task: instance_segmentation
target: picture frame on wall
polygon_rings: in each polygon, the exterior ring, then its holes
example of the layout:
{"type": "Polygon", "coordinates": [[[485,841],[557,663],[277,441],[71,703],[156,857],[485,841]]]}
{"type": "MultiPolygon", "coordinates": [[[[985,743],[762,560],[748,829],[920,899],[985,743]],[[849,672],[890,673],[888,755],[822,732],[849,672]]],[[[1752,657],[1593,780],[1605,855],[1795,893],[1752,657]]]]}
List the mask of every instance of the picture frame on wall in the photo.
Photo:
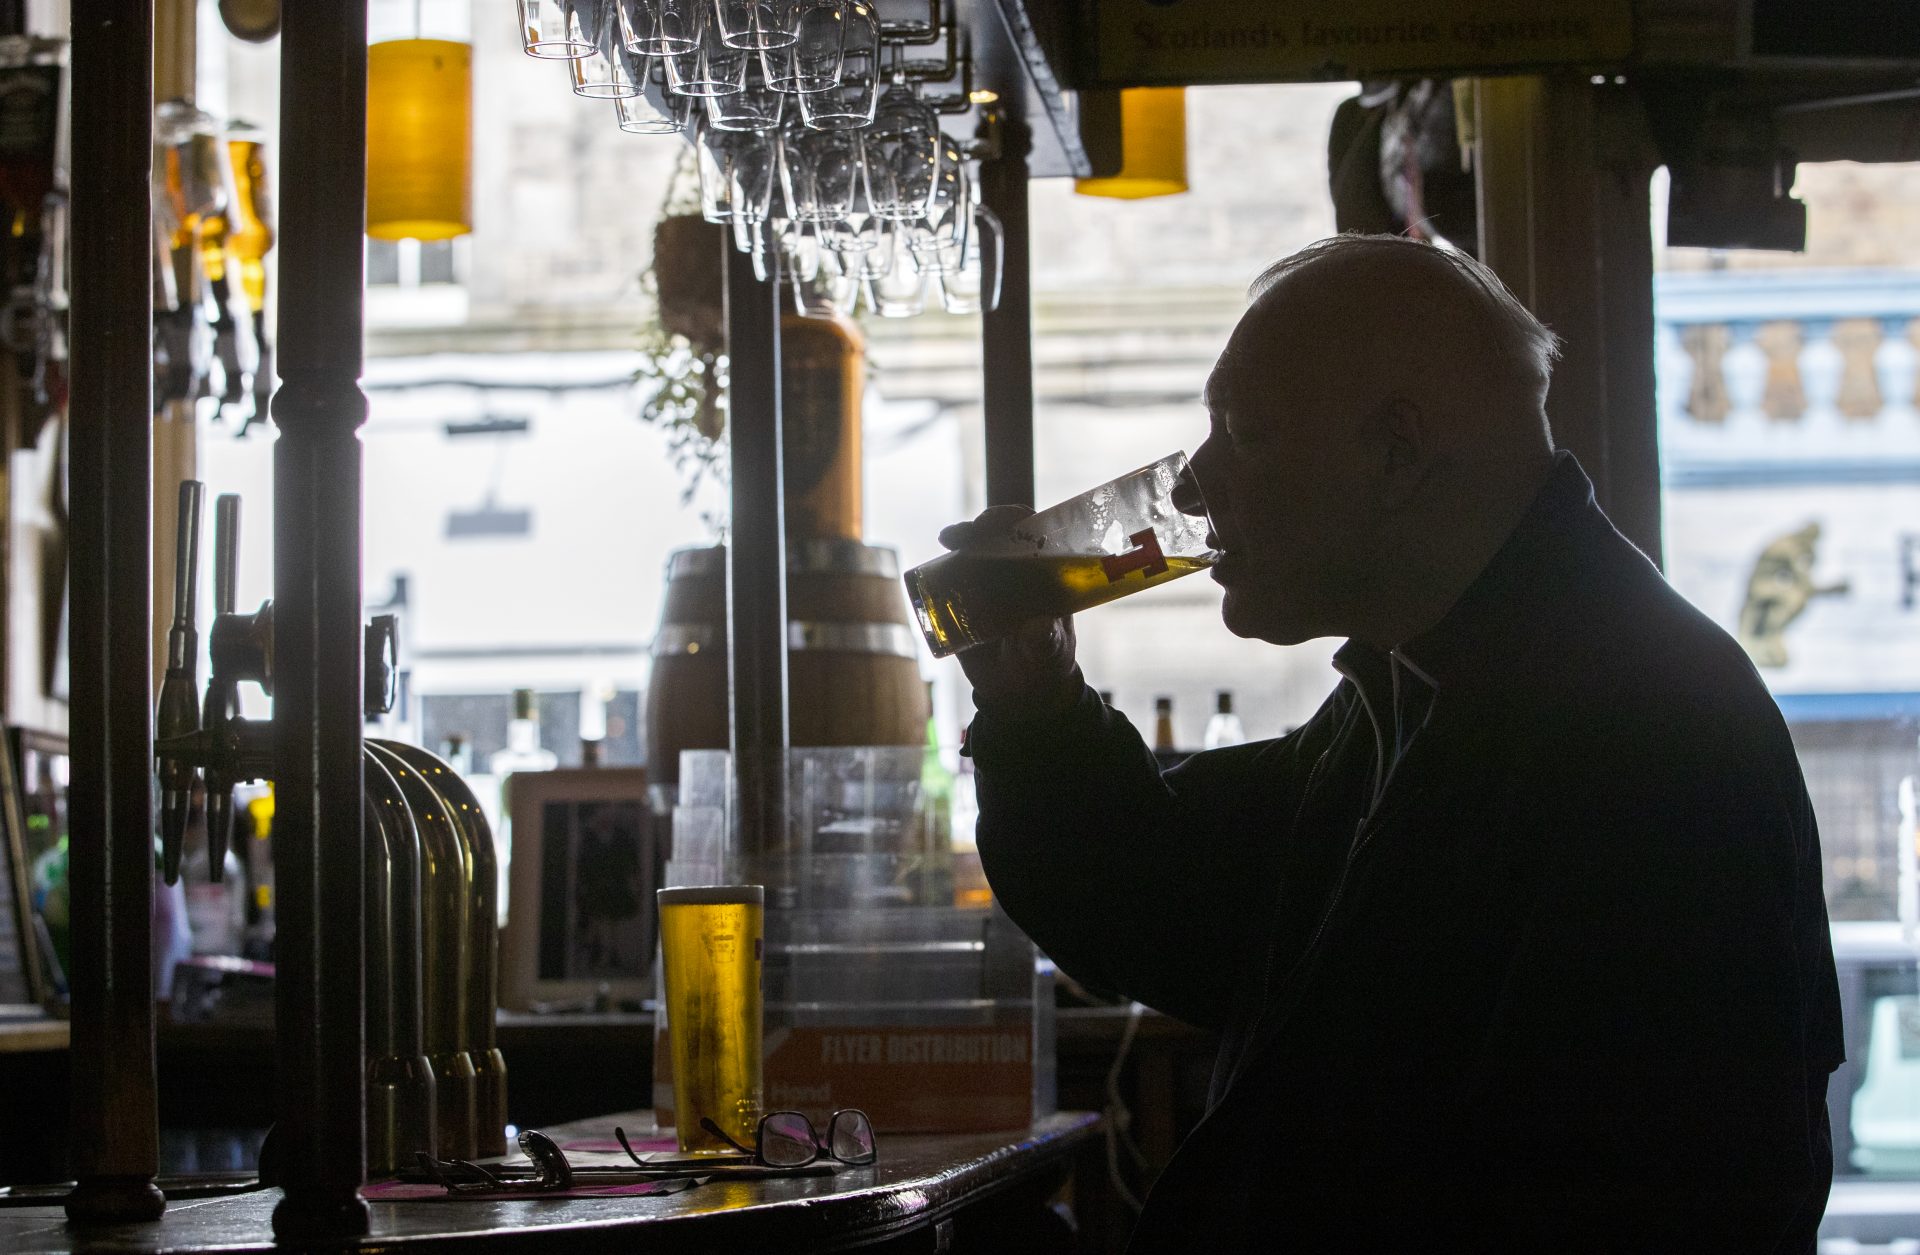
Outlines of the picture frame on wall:
{"type": "Polygon", "coordinates": [[[53,995],[42,947],[44,932],[31,898],[30,870],[33,859],[56,843],[65,830],[67,745],[64,739],[26,729],[10,730],[8,752],[0,755],[0,891],[0,1014],[15,1015],[45,1007],[53,995]],[[22,782],[32,780],[31,796],[22,782]]]}
{"type": "Polygon", "coordinates": [[[651,995],[656,926],[654,893],[658,883],[658,860],[644,767],[566,769],[510,775],[504,789],[510,847],[507,919],[501,947],[501,1005],[514,1011],[636,1002],[651,995]]]}

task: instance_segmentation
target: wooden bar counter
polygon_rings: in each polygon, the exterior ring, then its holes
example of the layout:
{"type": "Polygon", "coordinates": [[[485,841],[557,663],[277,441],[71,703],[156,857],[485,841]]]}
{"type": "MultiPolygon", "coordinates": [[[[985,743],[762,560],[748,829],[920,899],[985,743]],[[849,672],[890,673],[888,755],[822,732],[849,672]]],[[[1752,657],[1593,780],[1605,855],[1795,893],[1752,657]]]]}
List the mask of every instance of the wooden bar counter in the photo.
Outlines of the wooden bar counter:
{"type": "MultiPolygon", "coordinates": [[[[1046,1202],[1068,1179],[1075,1152],[1098,1131],[1098,1115],[1062,1112],[1024,1130],[982,1134],[880,1136],[878,1163],[822,1176],[711,1183],[669,1196],[372,1203],[371,1233],[341,1250],[441,1250],[465,1244],[512,1251],[779,1251],[782,1255],[853,1248],[882,1251],[1068,1251],[1073,1240],[1046,1202]]],[[[161,1221],[72,1229],[58,1205],[0,1207],[0,1249],[16,1255],[78,1251],[116,1252],[273,1251],[271,1216],[281,1192],[265,1189],[230,1197],[172,1202],[161,1221]]],[[[609,1137],[614,1125],[649,1128],[652,1116],[643,1110],[548,1128],[557,1141],[609,1137]]]]}

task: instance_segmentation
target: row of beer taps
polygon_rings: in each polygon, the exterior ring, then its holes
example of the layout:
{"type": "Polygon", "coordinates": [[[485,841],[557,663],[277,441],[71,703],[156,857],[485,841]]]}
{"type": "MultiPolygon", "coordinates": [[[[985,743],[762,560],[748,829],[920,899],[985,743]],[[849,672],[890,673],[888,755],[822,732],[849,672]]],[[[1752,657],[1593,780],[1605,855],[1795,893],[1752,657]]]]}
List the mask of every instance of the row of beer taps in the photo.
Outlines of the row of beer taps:
{"type": "MultiPolygon", "coordinates": [[[[451,766],[427,751],[399,742],[369,738],[364,748],[368,1170],[383,1175],[411,1165],[419,1151],[449,1159],[505,1153],[506,1068],[496,1041],[498,946],[496,918],[497,874],[491,832],[478,801],[451,766]]],[[[190,480],[180,484],[173,611],[166,670],[158,702],[155,745],[160,779],[162,873],[170,885],[179,877],[195,779],[205,780],[209,875],[217,881],[234,838],[233,789],[274,775],[272,721],[250,720],[240,713],[240,684],[251,681],[271,696],[273,683],[273,606],[270,600],[251,613],[236,609],[241,500],[223,494],[215,505],[214,614],[208,637],[209,677],[203,696],[198,683],[197,579],[204,485],[190,480]]],[[[365,711],[369,719],[392,709],[398,672],[396,618],[382,614],[365,626],[365,711]]]]}

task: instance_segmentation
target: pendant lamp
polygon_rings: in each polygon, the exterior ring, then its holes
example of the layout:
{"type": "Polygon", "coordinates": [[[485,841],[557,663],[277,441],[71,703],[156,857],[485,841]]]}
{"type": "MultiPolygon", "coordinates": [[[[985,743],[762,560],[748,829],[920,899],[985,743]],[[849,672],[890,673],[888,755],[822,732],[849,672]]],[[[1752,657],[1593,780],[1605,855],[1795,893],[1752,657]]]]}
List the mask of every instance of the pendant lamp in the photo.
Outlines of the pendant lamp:
{"type": "Polygon", "coordinates": [[[1136,199],[1187,192],[1185,88],[1125,88],[1121,93],[1122,169],[1112,176],[1076,180],[1075,189],[1078,194],[1123,199],[1136,199]]]}
{"type": "Polygon", "coordinates": [[[376,43],[368,49],[367,183],[367,235],[384,240],[413,239],[427,241],[448,239],[471,233],[471,46],[461,42],[417,38],[376,43]]]}

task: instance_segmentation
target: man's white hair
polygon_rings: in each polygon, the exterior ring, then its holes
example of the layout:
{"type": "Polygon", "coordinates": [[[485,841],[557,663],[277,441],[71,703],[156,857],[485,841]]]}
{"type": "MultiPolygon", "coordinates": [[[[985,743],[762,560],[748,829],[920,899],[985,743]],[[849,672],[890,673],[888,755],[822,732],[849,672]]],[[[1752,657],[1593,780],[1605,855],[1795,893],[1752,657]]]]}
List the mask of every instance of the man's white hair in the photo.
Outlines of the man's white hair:
{"type": "Polygon", "coordinates": [[[1320,240],[1268,267],[1249,288],[1250,301],[1257,308],[1284,280],[1332,265],[1375,262],[1416,266],[1449,305],[1456,303],[1475,318],[1493,356],[1507,368],[1511,378],[1534,395],[1544,397],[1560,347],[1559,338],[1526,308],[1488,267],[1462,252],[1401,236],[1351,233],[1320,240]]]}

